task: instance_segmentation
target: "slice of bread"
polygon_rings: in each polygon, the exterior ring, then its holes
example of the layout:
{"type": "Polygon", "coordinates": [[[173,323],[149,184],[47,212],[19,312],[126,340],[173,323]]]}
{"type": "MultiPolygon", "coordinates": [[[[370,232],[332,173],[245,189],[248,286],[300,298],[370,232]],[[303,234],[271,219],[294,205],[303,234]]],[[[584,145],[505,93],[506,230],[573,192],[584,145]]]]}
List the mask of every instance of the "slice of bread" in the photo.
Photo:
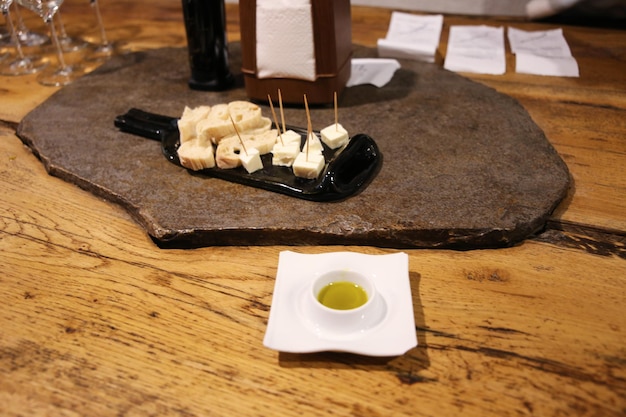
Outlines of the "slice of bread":
{"type": "Polygon", "coordinates": [[[230,118],[234,121],[238,131],[242,133],[263,127],[267,124],[266,120],[262,117],[262,112],[260,107],[253,103],[245,101],[234,101],[227,104],[219,104],[212,107],[207,117],[197,123],[196,128],[196,133],[199,138],[212,141],[214,144],[218,144],[225,137],[235,134],[235,130],[230,118]]]}
{"type": "Polygon", "coordinates": [[[180,136],[180,144],[197,138],[196,129],[198,122],[207,118],[211,110],[211,106],[200,106],[195,108],[191,108],[186,106],[181,117],[177,122],[180,136]]]}
{"type": "Polygon", "coordinates": [[[234,168],[241,165],[240,155],[243,150],[238,132],[244,142],[246,149],[257,149],[261,155],[271,152],[277,138],[277,130],[271,130],[271,119],[262,116],[261,108],[253,103],[245,101],[234,101],[227,104],[219,104],[212,106],[201,106],[194,108],[185,107],[183,114],[178,123],[181,144],[177,151],[181,163],[184,167],[194,170],[210,168],[216,165],[222,169],[234,168]],[[237,133],[233,125],[233,121],[237,128],[237,133]]]}
{"type": "Polygon", "coordinates": [[[195,171],[203,169],[211,168],[215,166],[215,160],[213,148],[211,144],[206,145],[201,143],[197,138],[185,142],[180,145],[177,152],[180,162],[182,166],[195,171]]]}
{"type": "Polygon", "coordinates": [[[219,168],[226,169],[234,168],[241,165],[240,154],[244,152],[241,141],[244,143],[246,150],[251,149],[257,149],[261,155],[270,153],[277,139],[277,130],[273,129],[263,132],[250,134],[248,133],[240,134],[241,139],[236,135],[232,135],[221,140],[217,147],[215,155],[216,163],[219,168]]]}

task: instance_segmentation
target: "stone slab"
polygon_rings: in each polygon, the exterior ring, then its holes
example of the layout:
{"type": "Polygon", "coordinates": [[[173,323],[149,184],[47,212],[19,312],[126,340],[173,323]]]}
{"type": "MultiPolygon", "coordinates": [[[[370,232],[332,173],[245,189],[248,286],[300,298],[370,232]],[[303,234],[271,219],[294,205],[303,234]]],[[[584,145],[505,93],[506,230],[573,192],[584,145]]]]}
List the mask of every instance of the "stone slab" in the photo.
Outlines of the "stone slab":
{"type": "MultiPolygon", "coordinates": [[[[42,161],[48,172],[125,207],[161,248],[224,245],[329,245],[338,244],[404,248],[448,248],[467,249],[515,245],[541,230],[555,207],[565,196],[571,181],[567,167],[530,116],[515,99],[432,64],[405,61],[386,87],[360,86],[347,88],[340,98],[340,121],[352,134],[362,132],[374,137],[383,155],[383,165],[376,178],[360,193],[343,201],[326,203],[311,202],[220,180],[195,175],[164,160],[158,143],[118,131],[112,121],[132,107],[166,115],[179,116],[185,105],[215,104],[246,98],[241,81],[235,89],[217,93],[190,90],[187,85],[188,72],[186,48],[164,48],[115,57],[96,71],[60,90],[26,116],[18,128],[18,134],[42,161]]],[[[333,108],[312,108],[312,124],[316,131],[333,122],[333,108]]],[[[303,108],[289,108],[285,111],[288,124],[307,126],[303,108]]],[[[240,68],[239,44],[231,44],[232,68],[240,68]]],[[[375,50],[355,46],[355,56],[374,56],[375,50]]],[[[263,106],[264,115],[270,115],[269,107],[263,106]]]]}

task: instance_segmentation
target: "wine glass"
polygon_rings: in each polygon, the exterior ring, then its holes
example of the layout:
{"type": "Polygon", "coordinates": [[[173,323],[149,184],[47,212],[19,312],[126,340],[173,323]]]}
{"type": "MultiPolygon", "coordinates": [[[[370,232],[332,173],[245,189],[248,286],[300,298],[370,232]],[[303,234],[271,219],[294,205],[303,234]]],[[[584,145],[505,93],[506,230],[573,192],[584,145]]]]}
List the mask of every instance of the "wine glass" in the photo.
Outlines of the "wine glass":
{"type": "Polygon", "coordinates": [[[35,73],[44,67],[47,63],[42,58],[26,56],[23,51],[17,32],[14,26],[10,11],[10,7],[14,0],[0,0],[0,9],[5,18],[11,40],[16,52],[16,58],[6,63],[3,62],[0,72],[3,75],[22,75],[35,73]]]}
{"type": "Polygon", "coordinates": [[[1,26],[0,27],[0,46],[4,46],[10,43],[10,34],[6,24],[1,26]]]}
{"type": "Polygon", "coordinates": [[[94,10],[96,16],[97,24],[98,31],[100,32],[100,42],[95,46],[92,55],[88,58],[94,60],[105,59],[109,57],[114,54],[115,47],[113,43],[108,40],[104,26],[100,10],[98,0],[89,0],[91,6],[94,10]]]}
{"type": "Polygon", "coordinates": [[[31,30],[26,26],[22,17],[20,9],[17,3],[14,3],[14,12],[16,20],[16,25],[15,29],[18,37],[22,45],[27,46],[40,46],[46,44],[50,40],[48,36],[42,33],[36,32],[31,30]]]}
{"type": "Polygon", "coordinates": [[[82,40],[71,36],[66,32],[62,17],[60,11],[57,11],[56,16],[56,22],[58,26],[58,36],[59,42],[64,52],[74,52],[82,49],[87,47],[88,43],[82,40]]]}
{"type": "Polygon", "coordinates": [[[4,25],[0,27],[0,62],[4,61],[7,57],[8,59],[9,54],[6,50],[6,47],[11,45],[10,35],[8,30],[4,25]]]}
{"type": "Polygon", "coordinates": [[[19,4],[34,12],[41,17],[48,26],[53,43],[56,50],[58,64],[56,68],[49,68],[41,72],[38,77],[38,80],[41,84],[51,86],[61,86],[69,84],[84,73],[80,67],[67,64],[64,57],[63,50],[58,38],[54,22],[54,16],[58,11],[59,7],[63,4],[63,0],[17,0],[19,4]]]}

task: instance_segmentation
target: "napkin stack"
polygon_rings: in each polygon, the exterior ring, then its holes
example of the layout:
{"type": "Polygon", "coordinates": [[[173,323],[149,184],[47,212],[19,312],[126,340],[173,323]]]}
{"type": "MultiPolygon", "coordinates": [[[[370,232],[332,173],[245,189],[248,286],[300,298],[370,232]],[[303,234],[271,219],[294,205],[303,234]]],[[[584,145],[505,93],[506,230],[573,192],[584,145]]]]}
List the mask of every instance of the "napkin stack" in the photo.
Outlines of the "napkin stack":
{"type": "Polygon", "coordinates": [[[313,25],[311,6],[310,0],[256,0],[256,46],[257,74],[258,78],[290,78],[315,81],[316,77],[316,61],[314,48],[313,25]]]}
{"type": "Polygon", "coordinates": [[[513,28],[508,28],[508,37],[511,50],[516,55],[516,72],[539,75],[577,77],[579,76],[579,70],[577,62],[573,57],[561,29],[557,29],[544,31],[525,31],[513,28]]]}
{"type": "Polygon", "coordinates": [[[393,12],[386,38],[377,40],[378,53],[380,57],[414,59],[429,62],[434,62],[443,24],[443,15],[434,15],[424,16],[398,12],[393,12]]]}

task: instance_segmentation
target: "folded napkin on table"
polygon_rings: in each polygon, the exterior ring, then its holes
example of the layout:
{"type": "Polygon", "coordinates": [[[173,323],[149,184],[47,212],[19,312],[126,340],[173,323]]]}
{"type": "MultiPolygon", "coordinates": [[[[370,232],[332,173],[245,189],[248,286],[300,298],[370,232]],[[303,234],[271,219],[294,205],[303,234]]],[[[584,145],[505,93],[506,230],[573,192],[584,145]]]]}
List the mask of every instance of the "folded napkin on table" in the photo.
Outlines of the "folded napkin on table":
{"type": "Polygon", "coordinates": [[[563,35],[562,29],[557,29],[542,31],[526,31],[513,28],[508,28],[508,37],[511,50],[516,56],[516,72],[540,75],[553,76],[560,76],[579,77],[579,70],[577,62],[573,57],[568,44],[563,35]]]}
{"type": "Polygon", "coordinates": [[[379,57],[414,59],[429,62],[434,62],[435,57],[440,38],[443,22],[443,15],[430,15],[426,16],[397,12],[393,12],[386,38],[378,40],[377,44],[379,57]]]}
{"type": "Polygon", "coordinates": [[[491,74],[497,75],[504,74],[506,70],[506,64],[503,27],[478,26],[451,26],[450,31],[446,56],[444,64],[444,68],[452,71],[491,74]]]}
{"type": "Polygon", "coordinates": [[[400,68],[400,64],[396,59],[374,58],[354,58],[351,62],[351,75],[346,85],[348,87],[365,84],[370,84],[378,87],[382,87],[388,83],[392,78],[396,70],[400,68]]]}

